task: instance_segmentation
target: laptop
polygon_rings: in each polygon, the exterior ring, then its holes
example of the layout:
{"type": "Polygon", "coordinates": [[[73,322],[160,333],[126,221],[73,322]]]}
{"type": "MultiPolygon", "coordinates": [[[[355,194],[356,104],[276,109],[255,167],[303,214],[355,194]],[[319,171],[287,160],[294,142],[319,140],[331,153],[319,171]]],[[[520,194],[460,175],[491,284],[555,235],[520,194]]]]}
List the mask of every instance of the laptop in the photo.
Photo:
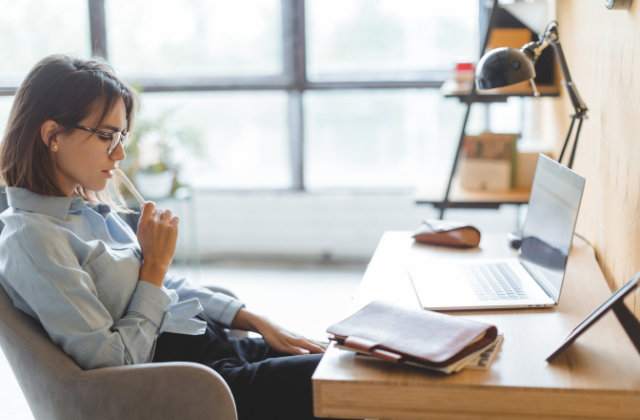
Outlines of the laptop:
{"type": "Polygon", "coordinates": [[[425,264],[416,260],[409,264],[408,272],[421,305],[426,309],[443,311],[460,310],[552,307],[558,304],[575,227],[586,179],[562,165],[541,154],[538,159],[520,246],[517,257],[497,259],[446,259],[425,264]]]}

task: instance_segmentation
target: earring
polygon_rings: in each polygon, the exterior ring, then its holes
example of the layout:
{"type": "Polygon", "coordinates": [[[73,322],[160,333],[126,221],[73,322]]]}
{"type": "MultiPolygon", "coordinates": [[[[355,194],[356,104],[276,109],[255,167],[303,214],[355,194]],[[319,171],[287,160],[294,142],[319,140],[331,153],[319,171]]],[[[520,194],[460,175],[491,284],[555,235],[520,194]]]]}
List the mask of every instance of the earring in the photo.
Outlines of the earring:
{"type": "Polygon", "coordinates": [[[57,151],[58,147],[57,145],[53,145],[53,150],[56,151],[57,151]]]}

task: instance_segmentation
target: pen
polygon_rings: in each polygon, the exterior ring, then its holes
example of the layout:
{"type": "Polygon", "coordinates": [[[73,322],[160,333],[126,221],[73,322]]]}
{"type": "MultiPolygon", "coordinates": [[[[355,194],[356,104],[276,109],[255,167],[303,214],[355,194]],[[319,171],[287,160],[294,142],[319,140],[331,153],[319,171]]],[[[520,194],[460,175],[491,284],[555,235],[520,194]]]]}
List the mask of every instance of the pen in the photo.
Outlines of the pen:
{"type": "Polygon", "coordinates": [[[118,168],[115,169],[115,170],[118,176],[118,177],[131,193],[137,200],[141,205],[145,205],[145,201],[135,188],[133,184],[127,177],[124,173],[123,171],[118,168]]]}

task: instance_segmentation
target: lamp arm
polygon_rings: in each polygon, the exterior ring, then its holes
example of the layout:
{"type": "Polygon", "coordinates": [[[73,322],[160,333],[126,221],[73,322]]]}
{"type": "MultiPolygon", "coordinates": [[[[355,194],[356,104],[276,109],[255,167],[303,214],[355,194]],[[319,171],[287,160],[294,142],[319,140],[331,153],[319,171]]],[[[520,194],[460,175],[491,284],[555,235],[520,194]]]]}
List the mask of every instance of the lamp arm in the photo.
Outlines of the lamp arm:
{"type": "Polygon", "coordinates": [[[554,50],[560,66],[564,79],[565,79],[564,84],[574,108],[577,116],[581,117],[585,116],[588,109],[572,80],[561,44],[557,39],[553,39],[550,43],[554,50]]]}
{"type": "Polygon", "coordinates": [[[558,36],[557,25],[539,36],[541,40],[528,43],[521,48],[521,51],[529,56],[529,57],[535,65],[542,52],[550,44],[553,48],[559,64],[564,80],[564,84],[576,113],[577,117],[585,117],[588,109],[581,97],[576,87],[573,83],[570,73],[562,47],[558,36]]]}

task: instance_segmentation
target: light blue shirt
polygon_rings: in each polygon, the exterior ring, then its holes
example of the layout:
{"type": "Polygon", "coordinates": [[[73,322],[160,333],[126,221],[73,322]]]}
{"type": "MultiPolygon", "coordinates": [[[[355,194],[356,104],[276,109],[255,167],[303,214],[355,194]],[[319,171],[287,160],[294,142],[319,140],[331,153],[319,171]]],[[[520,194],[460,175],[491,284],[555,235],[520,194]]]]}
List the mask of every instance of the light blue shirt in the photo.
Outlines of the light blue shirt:
{"type": "Polygon", "coordinates": [[[139,279],[142,255],[136,236],[127,224],[106,206],[86,202],[81,198],[41,196],[24,189],[7,187],[9,208],[0,215],[0,219],[5,225],[0,238],[0,283],[17,307],[40,322],[53,340],[84,369],[89,369],[152,362],[157,337],[163,332],[197,335],[205,333],[206,323],[193,317],[200,313],[228,327],[243,304],[228,296],[188,284],[186,280],[166,276],[162,288],[139,279]]]}

